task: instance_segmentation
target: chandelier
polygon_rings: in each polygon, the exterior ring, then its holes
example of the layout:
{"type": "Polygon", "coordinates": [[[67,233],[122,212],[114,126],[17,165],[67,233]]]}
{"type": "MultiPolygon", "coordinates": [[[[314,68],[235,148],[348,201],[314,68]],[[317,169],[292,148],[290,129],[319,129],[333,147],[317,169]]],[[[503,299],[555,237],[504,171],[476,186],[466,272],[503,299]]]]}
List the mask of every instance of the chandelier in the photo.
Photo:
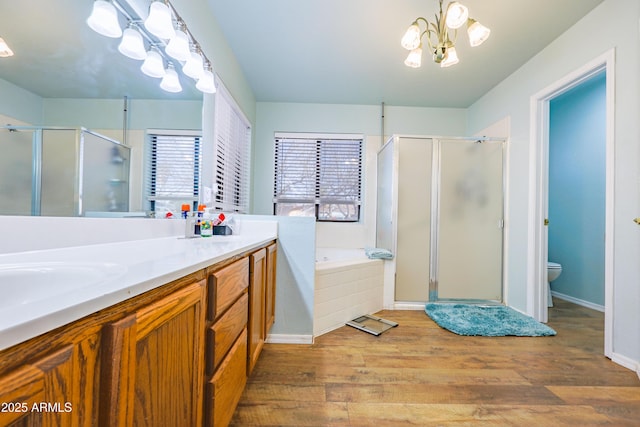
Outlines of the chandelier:
{"type": "Polygon", "coordinates": [[[425,35],[430,51],[433,55],[433,60],[442,67],[448,67],[459,62],[455,47],[455,43],[458,29],[466,23],[469,42],[472,47],[479,46],[489,37],[490,30],[475,20],[470,18],[468,8],[457,1],[450,2],[443,14],[443,0],[439,0],[440,7],[439,15],[435,15],[435,22],[430,22],[422,17],[418,17],[407,30],[401,41],[401,46],[410,51],[404,63],[409,67],[416,68],[421,67],[422,55],[422,40],[425,35]],[[426,28],[422,31],[419,23],[424,23],[426,28]],[[453,34],[450,38],[451,30],[453,34]]]}

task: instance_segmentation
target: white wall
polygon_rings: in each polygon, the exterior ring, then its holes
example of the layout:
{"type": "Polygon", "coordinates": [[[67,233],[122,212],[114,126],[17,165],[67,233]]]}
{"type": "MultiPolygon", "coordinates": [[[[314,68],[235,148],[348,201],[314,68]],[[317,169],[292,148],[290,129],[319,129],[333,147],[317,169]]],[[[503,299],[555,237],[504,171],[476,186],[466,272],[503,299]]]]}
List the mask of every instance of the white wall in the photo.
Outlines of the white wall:
{"type": "MultiPolygon", "coordinates": [[[[212,64],[216,78],[220,78],[250,122],[254,125],[256,114],[256,99],[233,52],[227,42],[212,12],[207,0],[172,0],[173,5],[188,26],[189,30],[200,44],[203,51],[212,64]]],[[[212,117],[211,114],[204,117],[212,117]]]]}
{"type": "Polygon", "coordinates": [[[294,343],[313,343],[314,303],[315,273],[315,221],[311,218],[262,216],[250,215],[241,217],[252,220],[277,220],[278,224],[277,282],[275,311],[275,322],[268,338],[269,342],[294,343]]]}
{"type": "MultiPolygon", "coordinates": [[[[320,247],[333,247],[356,248],[374,245],[375,239],[376,154],[383,141],[380,136],[382,132],[382,106],[365,105],[311,104],[281,103],[258,103],[255,132],[255,143],[252,161],[252,214],[273,214],[274,147],[274,132],[352,133],[364,135],[366,143],[364,157],[363,202],[362,219],[360,223],[317,223],[316,244],[320,247]]],[[[457,136],[464,135],[466,124],[466,111],[463,109],[384,106],[384,132],[387,136],[395,133],[412,134],[449,135],[457,136]]]]}
{"type": "Polygon", "coordinates": [[[530,97],[539,92],[610,49],[615,48],[615,167],[614,250],[615,254],[614,277],[614,323],[613,352],[628,365],[640,362],[640,340],[637,335],[640,328],[640,268],[637,261],[640,257],[639,229],[631,220],[640,213],[639,188],[640,131],[638,126],[639,106],[640,45],[639,34],[640,3],[635,0],[606,0],[523,66],[471,106],[468,111],[469,133],[474,133],[505,117],[510,116],[511,129],[509,155],[509,215],[508,262],[507,268],[509,304],[526,311],[526,278],[533,273],[527,270],[528,228],[529,216],[534,210],[529,204],[529,193],[530,105],[530,97]]]}
{"type": "MultiPolygon", "coordinates": [[[[91,129],[117,129],[122,130],[124,117],[124,99],[52,99],[48,98],[43,100],[44,126],[81,126],[91,129]]],[[[132,129],[145,129],[149,128],[162,129],[201,129],[202,100],[171,100],[129,99],[127,110],[127,128],[132,129]]]]}
{"type": "Polygon", "coordinates": [[[14,118],[21,123],[17,123],[14,119],[10,122],[2,122],[0,125],[13,124],[22,124],[27,123],[37,125],[42,124],[43,120],[43,102],[42,98],[5,80],[0,79],[0,115],[8,116],[10,118],[14,118]]]}

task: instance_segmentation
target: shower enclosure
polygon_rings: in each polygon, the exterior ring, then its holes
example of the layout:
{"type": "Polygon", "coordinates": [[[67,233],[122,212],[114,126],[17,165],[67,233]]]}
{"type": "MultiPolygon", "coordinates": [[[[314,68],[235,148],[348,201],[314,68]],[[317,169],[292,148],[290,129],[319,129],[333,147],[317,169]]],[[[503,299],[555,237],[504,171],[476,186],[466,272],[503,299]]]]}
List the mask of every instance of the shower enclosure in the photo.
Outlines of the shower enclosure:
{"type": "Polygon", "coordinates": [[[428,301],[463,301],[502,302],[503,285],[502,272],[504,213],[504,141],[495,139],[446,138],[438,137],[394,136],[378,151],[378,161],[376,246],[393,250],[395,257],[391,263],[394,269],[393,301],[385,300],[385,306],[421,303],[428,301]]]}
{"type": "Polygon", "coordinates": [[[129,207],[129,169],[130,149],[116,141],[83,128],[38,127],[22,126],[2,126],[0,133],[0,215],[82,216],[89,212],[127,212],[129,207]]]}

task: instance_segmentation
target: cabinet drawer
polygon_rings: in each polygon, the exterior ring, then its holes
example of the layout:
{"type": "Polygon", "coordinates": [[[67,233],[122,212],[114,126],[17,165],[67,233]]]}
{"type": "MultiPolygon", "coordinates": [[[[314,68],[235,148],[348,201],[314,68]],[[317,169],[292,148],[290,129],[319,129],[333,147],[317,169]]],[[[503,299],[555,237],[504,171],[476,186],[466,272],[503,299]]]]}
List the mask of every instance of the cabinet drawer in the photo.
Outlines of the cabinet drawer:
{"type": "Polygon", "coordinates": [[[220,364],[239,335],[244,330],[247,325],[248,319],[248,293],[246,292],[207,330],[207,375],[212,375],[220,364]]]}
{"type": "Polygon", "coordinates": [[[249,262],[248,258],[244,258],[235,262],[224,268],[213,273],[209,277],[209,287],[208,292],[209,296],[208,307],[208,316],[209,320],[214,320],[224,313],[225,310],[231,306],[238,297],[249,285],[249,262]]]}
{"type": "Polygon", "coordinates": [[[207,383],[206,392],[206,415],[205,426],[225,427],[229,424],[245,386],[247,378],[246,371],[247,349],[247,332],[245,328],[241,335],[236,341],[213,378],[207,383]]]}

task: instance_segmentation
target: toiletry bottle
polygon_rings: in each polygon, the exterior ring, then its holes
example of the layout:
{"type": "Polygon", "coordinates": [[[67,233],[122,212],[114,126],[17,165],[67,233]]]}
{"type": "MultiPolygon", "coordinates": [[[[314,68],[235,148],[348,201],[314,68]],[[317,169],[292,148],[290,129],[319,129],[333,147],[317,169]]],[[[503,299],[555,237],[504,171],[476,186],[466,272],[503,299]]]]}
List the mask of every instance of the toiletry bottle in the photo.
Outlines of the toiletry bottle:
{"type": "Polygon", "coordinates": [[[201,227],[200,232],[201,237],[211,237],[213,233],[213,230],[212,221],[209,217],[211,216],[207,214],[204,218],[201,223],[201,227]]]}
{"type": "Polygon", "coordinates": [[[213,221],[213,225],[216,226],[221,225],[224,221],[226,217],[225,217],[224,213],[220,213],[213,221]]]}
{"type": "Polygon", "coordinates": [[[195,228],[195,233],[196,235],[200,235],[201,231],[202,218],[206,208],[206,205],[200,204],[197,209],[197,218],[195,228]]]}
{"type": "Polygon", "coordinates": [[[187,219],[190,211],[190,205],[188,204],[182,204],[181,209],[182,217],[183,219],[187,219]]]}
{"type": "Polygon", "coordinates": [[[196,233],[195,232],[195,227],[198,220],[195,215],[191,215],[193,216],[187,216],[187,217],[185,221],[185,238],[190,238],[197,237],[196,233]]]}

